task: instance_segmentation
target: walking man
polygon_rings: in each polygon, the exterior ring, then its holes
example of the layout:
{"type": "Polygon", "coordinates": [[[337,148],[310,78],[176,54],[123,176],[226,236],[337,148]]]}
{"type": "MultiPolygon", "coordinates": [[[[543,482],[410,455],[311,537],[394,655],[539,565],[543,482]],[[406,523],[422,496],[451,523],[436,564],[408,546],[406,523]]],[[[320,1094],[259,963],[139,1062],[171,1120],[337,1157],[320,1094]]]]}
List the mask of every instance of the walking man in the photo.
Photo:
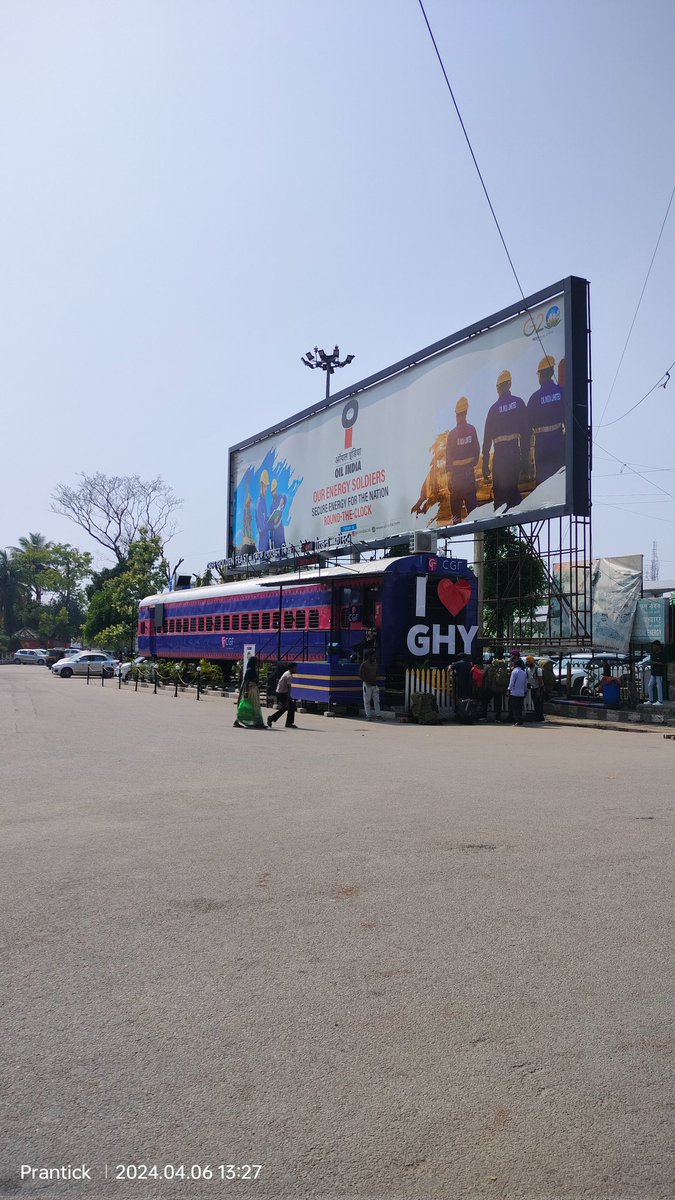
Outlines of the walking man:
{"type": "Polygon", "coordinates": [[[371,720],[371,702],[374,709],[375,719],[380,720],[381,716],[378,680],[378,668],[375,654],[371,651],[360,666],[359,674],[363,687],[363,699],[366,719],[371,720]]]}
{"type": "Polygon", "coordinates": [[[267,717],[267,724],[269,728],[286,712],[286,728],[297,728],[295,721],[296,704],[292,697],[292,687],[293,677],[296,671],[296,663],[291,663],[278,681],[275,694],[277,709],[275,713],[267,717]]]}
{"type": "Polygon", "coordinates": [[[524,668],[522,659],[518,658],[515,662],[511,673],[508,692],[510,700],[513,723],[519,726],[523,726],[523,713],[524,701],[527,691],[527,674],[524,668]]]}

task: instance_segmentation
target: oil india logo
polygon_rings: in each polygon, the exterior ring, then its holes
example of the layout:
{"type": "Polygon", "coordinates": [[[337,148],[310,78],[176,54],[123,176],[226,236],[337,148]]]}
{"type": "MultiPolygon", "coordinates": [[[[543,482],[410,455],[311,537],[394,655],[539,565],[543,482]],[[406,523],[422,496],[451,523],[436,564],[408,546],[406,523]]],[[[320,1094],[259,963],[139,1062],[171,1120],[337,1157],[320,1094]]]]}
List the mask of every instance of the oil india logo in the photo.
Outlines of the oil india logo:
{"type": "Polygon", "coordinates": [[[342,411],[341,421],[345,432],[344,446],[346,450],[352,448],[352,432],[358,416],[359,410],[358,400],[352,399],[346,403],[342,411]]]}

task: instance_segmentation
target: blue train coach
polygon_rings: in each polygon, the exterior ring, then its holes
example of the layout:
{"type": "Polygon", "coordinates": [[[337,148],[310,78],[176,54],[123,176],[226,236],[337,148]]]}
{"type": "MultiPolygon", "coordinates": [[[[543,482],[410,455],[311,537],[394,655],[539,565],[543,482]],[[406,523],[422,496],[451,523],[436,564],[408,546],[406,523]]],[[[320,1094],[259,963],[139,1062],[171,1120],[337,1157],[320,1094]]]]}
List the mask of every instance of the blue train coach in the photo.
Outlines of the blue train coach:
{"type": "Polygon", "coordinates": [[[223,665],[243,658],[245,647],[252,647],[259,661],[279,665],[292,660],[299,664],[293,691],[298,698],[323,703],[357,703],[360,697],[359,662],[366,650],[374,648],[385,683],[393,685],[409,666],[447,667],[458,654],[473,654],[477,632],[477,582],[466,561],[427,553],[400,557],[259,578],[155,595],[141,600],[137,634],[138,653],[160,659],[204,659],[223,665]]]}

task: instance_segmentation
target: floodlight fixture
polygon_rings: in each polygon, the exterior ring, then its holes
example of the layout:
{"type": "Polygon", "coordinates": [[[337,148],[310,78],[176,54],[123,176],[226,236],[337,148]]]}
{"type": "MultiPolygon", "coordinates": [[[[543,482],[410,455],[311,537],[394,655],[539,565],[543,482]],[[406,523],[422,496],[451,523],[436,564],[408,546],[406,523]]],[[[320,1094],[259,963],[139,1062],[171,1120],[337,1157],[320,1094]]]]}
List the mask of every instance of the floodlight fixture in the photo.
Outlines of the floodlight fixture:
{"type": "Polygon", "coordinates": [[[351,354],[347,355],[344,360],[340,360],[339,346],[336,344],[332,353],[328,354],[322,349],[315,347],[314,352],[308,351],[300,360],[311,369],[320,368],[326,373],[326,401],[330,395],[330,377],[336,369],[349,365],[353,361],[355,356],[351,354]]]}

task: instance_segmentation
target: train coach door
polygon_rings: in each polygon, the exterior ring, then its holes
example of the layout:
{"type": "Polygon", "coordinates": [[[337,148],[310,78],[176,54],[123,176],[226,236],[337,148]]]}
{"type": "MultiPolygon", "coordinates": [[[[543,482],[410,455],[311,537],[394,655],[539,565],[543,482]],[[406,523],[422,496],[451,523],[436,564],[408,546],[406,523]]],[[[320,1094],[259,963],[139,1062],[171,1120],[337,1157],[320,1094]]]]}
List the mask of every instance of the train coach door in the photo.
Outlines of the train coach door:
{"type": "Polygon", "coordinates": [[[161,631],[164,621],[164,604],[158,604],[154,606],[151,620],[149,622],[149,653],[152,658],[156,657],[157,653],[157,633],[161,631]]]}

